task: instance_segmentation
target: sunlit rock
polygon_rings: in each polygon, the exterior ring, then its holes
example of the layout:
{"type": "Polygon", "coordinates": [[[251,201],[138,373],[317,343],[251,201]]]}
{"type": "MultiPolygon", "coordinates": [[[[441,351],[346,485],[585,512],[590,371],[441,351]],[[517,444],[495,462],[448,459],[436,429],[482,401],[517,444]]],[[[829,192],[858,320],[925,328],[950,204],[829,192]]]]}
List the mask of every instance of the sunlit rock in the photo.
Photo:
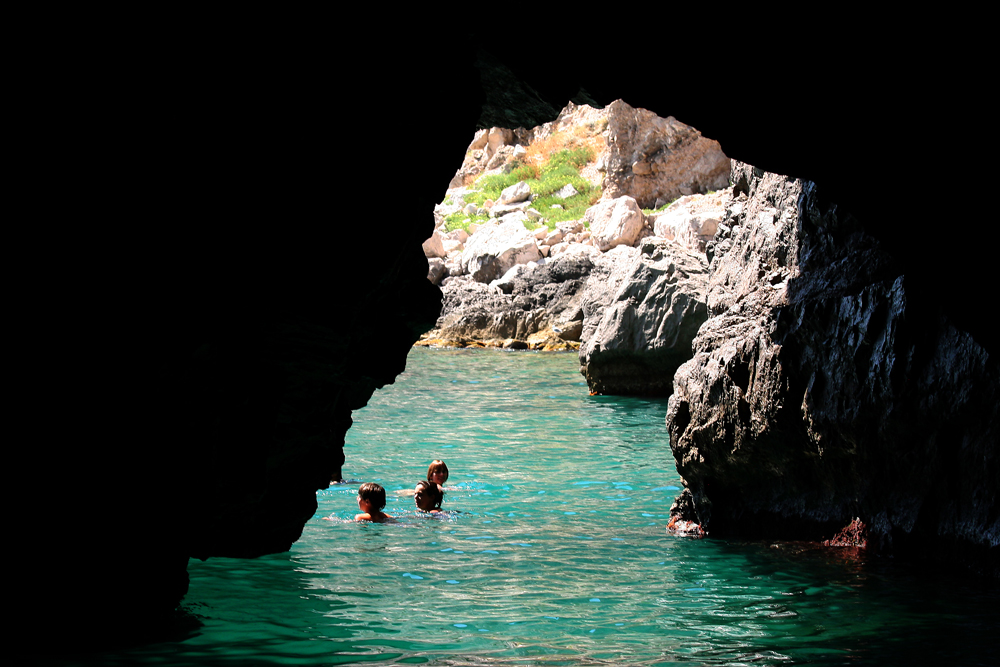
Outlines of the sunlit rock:
{"type": "Polygon", "coordinates": [[[679,366],[690,358],[692,341],[707,316],[705,300],[709,267],[704,256],[663,239],[651,237],[642,241],[640,249],[621,246],[597,258],[584,294],[585,314],[580,354],[581,369],[593,393],[653,395],[667,395],[671,391],[673,374],[679,366]]]}
{"type": "Polygon", "coordinates": [[[645,223],[645,216],[635,200],[627,195],[617,198],[599,202],[586,211],[584,218],[589,224],[590,231],[599,250],[606,251],[619,245],[633,246],[639,239],[645,223]]]}
{"type": "Polygon", "coordinates": [[[533,234],[524,227],[524,214],[515,214],[495,223],[481,227],[467,242],[462,255],[463,270],[479,282],[488,283],[500,277],[513,266],[541,259],[542,255],[539,251],[533,234]]]}
{"type": "Polygon", "coordinates": [[[620,99],[608,105],[608,150],[603,197],[612,199],[627,195],[637,200],[642,208],[654,208],[684,195],[723,189],[729,185],[730,161],[723,152],[718,142],[704,137],[698,130],[671,117],[663,118],[648,110],[633,108],[620,99]]]}
{"type": "Polygon", "coordinates": [[[677,242],[691,249],[704,251],[707,243],[714,238],[719,225],[726,213],[726,206],[732,198],[730,190],[726,189],[716,193],[703,195],[690,195],[680,198],[663,212],[649,216],[655,235],[677,242]]]}

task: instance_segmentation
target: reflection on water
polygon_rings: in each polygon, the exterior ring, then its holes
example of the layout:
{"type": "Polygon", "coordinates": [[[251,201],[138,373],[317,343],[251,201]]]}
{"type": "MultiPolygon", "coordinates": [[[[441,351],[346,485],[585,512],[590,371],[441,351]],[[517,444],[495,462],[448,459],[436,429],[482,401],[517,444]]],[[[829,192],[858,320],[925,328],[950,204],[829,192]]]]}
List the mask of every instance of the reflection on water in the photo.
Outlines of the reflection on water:
{"type": "Polygon", "coordinates": [[[381,484],[390,492],[386,511],[401,521],[393,526],[354,523],[356,485],[336,486],[318,493],[319,510],[290,552],[249,561],[221,559],[190,563],[191,587],[184,608],[201,619],[202,628],[187,640],[102,656],[100,664],[197,665],[320,665],[376,663],[593,665],[620,664],[770,665],[785,664],[999,664],[992,633],[998,626],[996,589],[944,571],[928,572],[844,550],[817,549],[814,545],[695,540],[665,534],[669,506],[680,487],[664,429],[665,401],[589,396],[574,355],[415,349],[405,374],[357,413],[348,440],[344,475],[381,484]],[[433,458],[445,459],[451,470],[442,518],[418,515],[409,497],[395,492],[412,488],[433,458]]]}

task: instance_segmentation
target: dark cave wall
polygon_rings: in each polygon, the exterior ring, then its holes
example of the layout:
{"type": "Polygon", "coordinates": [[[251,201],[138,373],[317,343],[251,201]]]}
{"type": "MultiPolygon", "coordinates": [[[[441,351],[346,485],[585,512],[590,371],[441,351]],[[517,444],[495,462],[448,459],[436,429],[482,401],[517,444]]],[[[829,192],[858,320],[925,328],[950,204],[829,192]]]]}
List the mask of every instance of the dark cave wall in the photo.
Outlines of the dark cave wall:
{"type": "MultiPolygon", "coordinates": [[[[36,553],[18,587],[22,622],[29,629],[57,614],[78,618],[65,641],[105,635],[109,626],[133,634],[172,608],[185,590],[187,557],[250,556],[288,548],[315,507],[315,493],[338,465],[351,411],[402,370],[408,346],[437,316],[439,294],[428,282],[420,244],[433,227],[430,212],[459,163],[494,84],[474,67],[472,42],[437,46],[424,36],[389,33],[377,40],[384,58],[369,62],[336,40],[229,35],[185,41],[184,48],[154,39],[123,51],[86,49],[50,71],[52,104],[39,105],[46,149],[30,171],[46,216],[62,227],[22,231],[28,289],[18,290],[14,307],[21,346],[17,422],[29,436],[11,468],[25,473],[15,487],[25,506],[15,521],[14,540],[36,553]],[[353,234],[378,226],[377,249],[352,249],[353,234]],[[367,202],[362,208],[345,198],[344,185],[367,202]]],[[[952,96],[927,98],[920,57],[899,71],[892,89],[878,88],[878,68],[844,66],[840,57],[801,48],[769,79],[786,97],[738,88],[782,49],[744,60],[682,48],[678,39],[645,66],[567,68],[554,75],[538,68],[539,54],[513,49],[500,57],[530,89],[518,92],[506,84],[490,119],[522,95],[535,98],[530,109],[558,108],[584,90],[600,104],[618,98],[689,124],[721,143],[727,154],[762,168],[820,181],[831,198],[879,222],[900,209],[899,196],[934,171],[936,184],[965,182],[970,154],[987,154],[989,146],[920,141],[925,118],[952,129],[978,123],[979,88],[954,86],[953,81],[977,76],[972,58],[935,63],[952,96]]],[[[979,289],[955,290],[937,277],[941,266],[960,266],[967,285],[990,285],[984,263],[970,262],[966,250],[928,243],[918,232],[939,225],[933,200],[906,210],[907,233],[876,223],[873,232],[899,255],[914,279],[913,296],[942,304],[990,353],[997,350],[979,289]]],[[[988,246],[990,229],[982,229],[977,245],[988,246]]]]}

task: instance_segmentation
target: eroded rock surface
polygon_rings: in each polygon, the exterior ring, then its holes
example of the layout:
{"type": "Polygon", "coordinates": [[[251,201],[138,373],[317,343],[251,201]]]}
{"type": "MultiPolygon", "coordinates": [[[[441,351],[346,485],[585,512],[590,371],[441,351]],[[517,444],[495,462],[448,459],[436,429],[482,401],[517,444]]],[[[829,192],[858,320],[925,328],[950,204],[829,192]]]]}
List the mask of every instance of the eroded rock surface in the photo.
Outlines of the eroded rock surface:
{"type": "Polygon", "coordinates": [[[487,283],[501,277],[513,266],[541,259],[542,255],[537,246],[536,240],[523,224],[524,214],[510,214],[499,221],[484,226],[471,236],[462,253],[461,262],[463,272],[471,275],[474,280],[483,283],[487,283]]]}
{"type": "Polygon", "coordinates": [[[718,142],[704,137],[696,129],[678,121],[671,116],[663,118],[648,110],[634,108],[619,99],[608,105],[608,151],[604,184],[604,197],[612,199],[627,195],[635,199],[641,208],[655,208],[684,195],[726,188],[729,183],[730,160],[723,152],[718,142]]]}
{"type": "MultiPolygon", "coordinates": [[[[526,130],[483,129],[476,134],[443,202],[434,208],[436,230],[424,247],[430,263],[428,278],[443,288],[443,310],[437,326],[424,340],[437,344],[494,343],[508,339],[522,339],[547,331],[551,339],[573,342],[584,341],[596,331],[599,335],[584,362],[590,366],[591,391],[669,394],[673,369],[690,354],[690,341],[704,317],[705,243],[713,235],[721,213],[718,203],[724,195],[691,195],[710,188],[726,188],[729,164],[718,145],[687,125],[617,101],[604,108],[569,103],[555,120],[526,130]],[[577,219],[547,223],[548,212],[535,209],[535,198],[526,182],[515,183],[481,205],[466,202],[475,177],[512,170],[528,147],[541,152],[585,144],[597,153],[579,172],[592,183],[603,182],[604,194],[577,219]],[[582,255],[587,271],[597,261],[603,280],[635,282],[622,304],[607,308],[617,297],[606,282],[583,294],[585,281],[546,280],[572,263],[549,263],[566,255],[582,255]],[[449,215],[451,226],[461,222],[460,213],[496,219],[477,227],[467,219],[470,235],[460,241],[443,232],[449,215]],[[635,248],[654,234],[653,223],[661,218],[664,238],[643,252],[621,253],[617,248],[635,248]],[[689,195],[652,219],[642,210],[681,196],[689,195]],[[570,288],[580,290],[572,296],[575,309],[565,307],[570,288]],[[640,301],[638,312],[630,314],[624,304],[640,301]],[[594,313],[590,325],[584,325],[583,309],[594,313]]],[[[562,198],[577,192],[569,183],[558,191],[562,198]]]]}
{"type": "Polygon", "coordinates": [[[618,198],[599,202],[587,210],[584,219],[589,225],[596,247],[603,252],[620,245],[634,246],[642,234],[646,221],[644,213],[632,197],[623,196],[618,198]]]}
{"type": "Polygon", "coordinates": [[[509,338],[527,343],[530,339],[538,347],[557,345],[557,341],[578,342],[582,329],[583,313],[582,306],[583,286],[592,268],[596,250],[591,252],[567,253],[541,264],[518,265],[504,276],[489,285],[476,281],[470,276],[459,276],[446,279],[442,287],[443,299],[442,314],[429,338],[459,344],[469,341],[487,341],[500,346],[509,338]]]}
{"type": "Polygon", "coordinates": [[[994,575],[1000,531],[995,498],[1000,469],[995,449],[998,440],[998,377],[985,352],[969,335],[956,330],[936,307],[912,303],[908,279],[855,218],[824,201],[816,184],[768,173],[734,162],[735,196],[708,252],[712,257],[707,302],[710,317],[694,340],[694,357],[677,371],[667,417],[672,449],[686,488],[673,511],[676,516],[702,524],[713,534],[826,538],[858,516],[869,527],[871,544],[956,556],[994,575]]]}
{"type": "Polygon", "coordinates": [[[702,195],[688,195],[677,200],[664,211],[649,216],[649,222],[656,236],[676,241],[687,247],[704,251],[708,242],[714,239],[718,226],[725,214],[726,206],[732,193],[727,189],[722,191],[702,195]]]}
{"type": "Polygon", "coordinates": [[[593,393],[648,395],[666,395],[671,392],[673,375],[677,368],[691,357],[691,344],[699,327],[707,317],[705,302],[708,263],[704,255],[661,238],[647,237],[638,248],[620,247],[598,258],[583,297],[585,308],[583,343],[580,351],[581,369],[593,393]]]}

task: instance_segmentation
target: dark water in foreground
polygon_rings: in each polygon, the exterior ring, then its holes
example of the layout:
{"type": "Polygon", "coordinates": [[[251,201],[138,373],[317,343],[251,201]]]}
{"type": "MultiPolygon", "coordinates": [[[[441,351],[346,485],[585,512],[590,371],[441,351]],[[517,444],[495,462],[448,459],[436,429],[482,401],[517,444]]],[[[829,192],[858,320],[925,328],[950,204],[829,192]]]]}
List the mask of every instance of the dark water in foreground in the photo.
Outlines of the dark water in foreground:
{"type": "Polygon", "coordinates": [[[941,566],[932,570],[803,545],[681,539],[665,534],[668,508],[679,488],[663,423],[666,401],[589,396],[573,354],[414,349],[405,374],[356,414],[346,450],[345,477],[382,483],[391,493],[386,511],[400,519],[399,525],[354,524],[356,485],[333,487],[318,494],[320,510],[289,553],[252,560],[190,561],[191,587],[184,606],[202,625],[185,640],[101,655],[96,665],[160,665],[511,664],[518,665],[751,665],[1000,664],[997,588],[941,566]],[[418,516],[409,497],[393,494],[421,479],[433,458],[445,459],[451,469],[444,509],[457,511],[443,519],[418,516]]]}

